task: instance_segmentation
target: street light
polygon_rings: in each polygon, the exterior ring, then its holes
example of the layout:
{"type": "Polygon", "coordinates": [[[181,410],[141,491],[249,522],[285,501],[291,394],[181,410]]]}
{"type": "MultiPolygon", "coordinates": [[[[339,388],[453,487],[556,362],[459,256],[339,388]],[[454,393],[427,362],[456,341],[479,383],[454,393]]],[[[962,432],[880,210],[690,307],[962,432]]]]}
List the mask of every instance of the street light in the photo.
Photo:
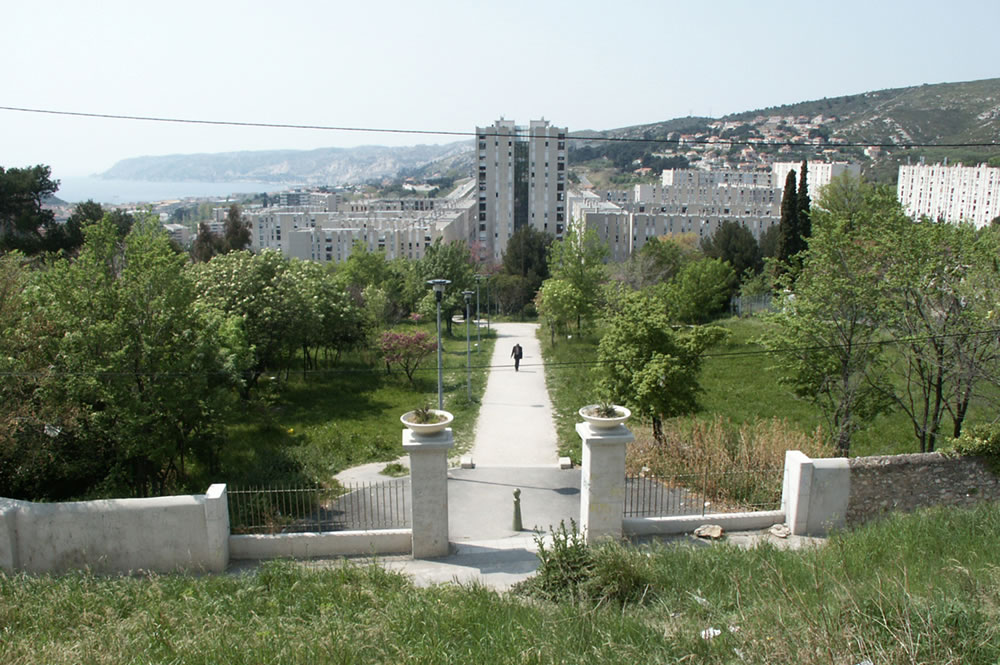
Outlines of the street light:
{"type": "Polygon", "coordinates": [[[476,311],[477,333],[477,356],[481,351],[480,322],[480,280],[482,279],[482,275],[475,275],[476,287],[476,311]]]}
{"type": "Polygon", "coordinates": [[[470,402],[471,400],[471,360],[470,337],[469,328],[470,306],[470,302],[473,292],[470,290],[466,290],[462,292],[465,300],[465,315],[467,339],[467,397],[470,402]]]}
{"type": "Polygon", "coordinates": [[[437,335],[437,358],[438,380],[438,409],[443,411],[443,385],[442,362],[441,327],[441,304],[445,287],[451,283],[449,279],[433,279],[426,282],[431,285],[435,294],[437,318],[437,323],[436,327],[437,335]]]}

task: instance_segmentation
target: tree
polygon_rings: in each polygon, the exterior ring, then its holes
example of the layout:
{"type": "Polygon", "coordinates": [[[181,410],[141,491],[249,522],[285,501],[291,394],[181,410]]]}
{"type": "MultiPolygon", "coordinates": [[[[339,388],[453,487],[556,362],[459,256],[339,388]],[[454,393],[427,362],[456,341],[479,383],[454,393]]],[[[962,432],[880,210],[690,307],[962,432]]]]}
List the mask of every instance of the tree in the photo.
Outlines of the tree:
{"type": "Polygon", "coordinates": [[[701,243],[701,249],[706,257],[719,259],[728,263],[737,275],[743,275],[749,270],[755,274],[760,272],[763,268],[763,262],[759,246],[752,233],[738,223],[728,220],[723,222],[713,234],[703,239],[701,243]]]}
{"type": "Polygon", "coordinates": [[[424,331],[415,331],[411,333],[386,331],[382,333],[379,342],[379,348],[385,360],[387,371],[394,365],[400,365],[412,386],[414,382],[413,377],[417,369],[437,348],[437,341],[424,331]]]}
{"type": "Polygon", "coordinates": [[[194,262],[199,263],[204,263],[209,261],[218,254],[222,253],[223,246],[220,238],[213,234],[205,222],[200,222],[198,226],[198,231],[191,248],[191,257],[194,262]]]}
{"type": "Polygon", "coordinates": [[[697,408],[697,396],[701,389],[697,379],[705,349],[723,340],[728,333],[719,327],[695,327],[679,331],[671,326],[661,304],[644,293],[635,292],[625,295],[620,311],[608,320],[607,329],[598,346],[600,386],[609,399],[628,405],[641,415],[652,418],[654,439],[664,445],[662,419],[692,412],[697,408]]]}
{"type": "Polygon", "coordinates": [[[820,406],[832,430],[838,453],[848,455],[853,432],[890,407],[888,375],[882,348],[882,325],[886,312],[886,303],[881,296],[880,285],[889,267],[889,256],[877,250],[872,240],[880,231],[881,214],[888,202],[869,186],[856,180],[848,185],[858,190],[844,200],[835,192],[826,191],[814,213],[812,236],[800,270],[793,268],[781,278],[779,285],[786,288],[777,311],[769,317],[778,325],[759,343],[775,352],[775,361],[784,373],[782,380],[795,394],[820,406]],[[846,199],[854,203],[849,207],[840,206],[846,199]]]}
{"type": "Polygon", "coordinates": [[[445,244],[439,239],[426,249],[424,257],[418,261],[414,275],[425,293],[421,302],[421,312],[430,316],[435,313],[435,297],[426,282],[432,279],[447,279],[451,282],[445,290],[441,305],[442,320],[445,321],[448,336],[452,331],[452,316],[457,311],[464,311],[464,298],[461,291],[473,289],[475,269],[472,255],[467,245],[461,241],[445,244]]]}
{"type": "Polygon", "coordinates": [[[604,262],[608,255],[608,247],[600,241],[595,231],[591,230],[584,233],[569,233],[563,241],[552,246],[549,259],[549,271],[552,277],[571,285],[577,294],[575,316],[577,323],[577,329],[581,328],[582,320],[593,318],[600,304],[601,286],[606,279],[607,270],[604,262]]]}
{"type": "Polygon", "coordinates": [[[811,204],[808,188],[808,170],[807,161],[803,160],[801,164],[801,168],[797,193],[796,198],[796,212],[799,235],[803,240],[811,236],[810,208],[811,204]]]}
{"type": "Polygon", "coordinates": [[[518,304],[510,303],[510,306],[520,309],[531,300],[543,281],[550,276],[547,260],[548,251],[553,241],[553,236],[525,225],[513,233],[507,244],[503,259],[503,269],[506,274],[519,276],[525,279],[523,298],[518,304]]]}
{"type": "Polygon", "coordinates": [[[54,251],[62,249],[66,239],[59,226],[55,223],[53,211],[43,209],[43,202],[58,190],[59,182],[51,180],[51,171],[48,166],[37,165],[29,168],[0,168],[0,252],[18,250],[30,255],[45,251],[54,251]]]}
{"type": "Polygon", "coordinates": [[[565,333],[570,323],[575,319],[580,308],[580,301],[584,298],[574,285],[564,280],[551,278],[544,282],[535,299],[536,307],[539,314],[545,322],[550,332],[550,340],[554,345],[556,335],[565,333]]]}
{"type": "Polygon", "coordinates": [[[686,263],[697,258],[697,252],[686,239],[671,235],[666,237],[648,239],[638,252],[631,255],[628,260],[618,266],[616,278],[628,285],[634,290],[638,290],[668,281],[674,277],[686,263]]]}
{"type": "Polygon", "coordinates": [[[729,264],[718,259],[707,258],[686,264],[678,276],[659,289],[666,306],[667,315],[671,322],[692,324],[697,323],[704,323],[725,310],[737,281],[736,275],[729,264]]]}
{"type": "Polygon", "coordinates": [[[780,225],[772,225],[762,232],[759,237],[758,242],[762,258],[773,258],[778,255],[780,239],[780,225]]]}
{"type": "Polygon", "coordinates": [[[798,222],[798,199],[796,191],[796,175],[794,169],[787,174],[781,205],[781,216],[779,226],[780,232],[777,257],[782,264],[789,265],[792,257],[802,250],[801,234],[798,222]]]}
{"type": "Polygon", "coordinates": [[[232,203],[228,211],[224,227],[223,242],[224,252],[245,250],[249,248],[251,244],[251,231],[249,222],[243,220],[240,208],[238,204],[232,203]]]}
{"type": "Polygon", "coordinates": [[[935,451],[946,415],[952,415],[952,436],[959,437],[970,402],[983,381],[995,380],[1000,345],[992,325],[1000,284],[997,257],[1000,253],[995,232],[989,231],[978,232],[972,225],[929,222],[911,222],[898,202],[892,210],[894,217],[882,219],[881,250],[894,258],[881,285],[885,298],[896,304],[886,321],[887,332],[894,338],[902,341],[895,352],[893,367],[902,378],[901,386],[890,393],[894,402],[909,418],[922,452],[935,451]]]}
{"type": "Polygon", "coordinates": [[[122,242],[109,215],[99,223],[85,229],[85,244],[75,261],[59,260],[37,274],[28,305],[44,320],[48,331],[37,340],[40,355],[51,368],[32,389],[40,404],[59,404],[70,407],[62,421],[50,423],[48,429],[65,450],[77,450],[75,457],[87,459],[86,465],[69,472],[83,491],[94,491],[98,482],[104,490],[142,496],[186,488],[187,462],[194,456],[211,468],[220,437],[218,413],[223,407],[233,380],[246,356],[238,322],[197,308],[196,293],[186,271],[186,259],[174,253],[157,219],[142,220],[122,242]]]}

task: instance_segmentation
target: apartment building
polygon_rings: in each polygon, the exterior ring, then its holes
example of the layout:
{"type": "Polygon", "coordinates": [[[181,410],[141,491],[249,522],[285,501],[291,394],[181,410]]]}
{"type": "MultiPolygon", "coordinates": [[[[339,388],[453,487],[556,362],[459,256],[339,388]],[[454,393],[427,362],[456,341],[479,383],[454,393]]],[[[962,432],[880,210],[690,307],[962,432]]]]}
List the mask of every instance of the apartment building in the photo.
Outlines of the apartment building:
{"type": "MultiPolygon", "coordinates": [[[[861,174],[860,165],[856,163],[815,161],[809,160],[807,164],[807,180],[810,197],[814,200],[820,196],[822,188],[826,186],[835,177],[847,174],[854,178],[859,178],[861,174]]],[[[787,175],[792,170],[796,171],[797,183],[800,176],[801,162],[774,162],[771,167],[773,186],[783,189],[787,175]]]]}
{"type": "Polygon", "coordinates": [[[898,172],[897,197],[909,215],[915,217],[925,216],[931,219],[953,222],[963,221],[974,224],[978,228],[985,226],[1000,215],[1000,169],[981,164],[976,166],[937,164],[918,164],[914,165],[901,165],[898,172]]]}
{"type": "Polygon", "coordinates": [[[567,167],[566,128],[553,127],[545,119],[532,121],[527,127],[515,125],[514,121],[499,119],[491,127],[476,127],[477,182],[476,195],[478,226],[476,234],[481,258],[500,261],[509,239],[516,230],[528,226],[562,239],[567,225],[567,167]]]}
{"type": "Polygon", "coordinates": [[[355,241],[362,241],[369,251],[384,251],[388,259],[402,258],[421,259],[427,247],[439,239],[446,243],[461,239],[468,242],[474,233],[475,215],[475,200],[468,198],[441,205],[431,210],[396,210],[393,205],[382,206],[374,202],[365,211],[325,211],[318,208],[303,208],[291,209],[267,208],[244,214],[251,227],[251,250],[276,249],[290,257],[327,263],[346,261],[355,241]]]}

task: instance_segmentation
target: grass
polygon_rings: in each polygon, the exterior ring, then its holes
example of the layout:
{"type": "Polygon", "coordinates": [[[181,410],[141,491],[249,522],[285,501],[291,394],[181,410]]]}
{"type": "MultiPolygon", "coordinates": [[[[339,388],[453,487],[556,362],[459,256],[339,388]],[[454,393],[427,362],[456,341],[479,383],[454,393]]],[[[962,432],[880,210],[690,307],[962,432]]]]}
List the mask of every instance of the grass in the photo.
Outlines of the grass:
{"type": "MultiPolygon", "coordinates": [[[[225,481],[239,485],[328,483],[339,470],[363,463],[394,460],[402,455],[400,414],[424,405],[437,406],[437,381],[436,358],[433,354],[416,373],[412,385],[400,369],[387,375],[384,367],[362,353],[350,353],[333,366],[308,373],[291,372],[287,381],[266,378],[257,396],[227,426],[228,443],[220,457],[225,481]]],[[[442,333],[444,407],[454,415],[455,455],[472,446],[476,419],[486,383],[488,360],[496,337],[481,330],[482,352],[472,351],[471,402],[467,399],[465,326],[455,323],[452,337],[442,333]]],[[[434,332],[434,323],[418,325],[403,323],[400,328],[434,332]]],[[[205,476],[202,483],[220,480],[205,476]]],[[[473,330],[470,343],[476,344],[473,330]]]]}
{"type": "Polygon", "coordinates": [[[848,533],[835,533],[824,547],[785,552],[768,545],[744,551],[723,543],[708,547],[607,545],[600,548],[554,547],[549,554],[556,583],[544,599],[526,584],[519,594],[500,594],[476,585],[415,588],[403,577],[375,566],[346,564],[320,568],[275,561],[247,573],[217,576],[98,577],[84,572],[55,577],[0,574],[0,661],[6,664],[215,663],[353,663],[376,662],[451,663],[481,662],[510,663],[586,662],[801,663],[996,663],[1000,654],[1000,507],[995,503],[970,510],[940,509],[889,518],[848,533]],[[712,640],[700,636],[709,627],[720,631],[712,640]]]}

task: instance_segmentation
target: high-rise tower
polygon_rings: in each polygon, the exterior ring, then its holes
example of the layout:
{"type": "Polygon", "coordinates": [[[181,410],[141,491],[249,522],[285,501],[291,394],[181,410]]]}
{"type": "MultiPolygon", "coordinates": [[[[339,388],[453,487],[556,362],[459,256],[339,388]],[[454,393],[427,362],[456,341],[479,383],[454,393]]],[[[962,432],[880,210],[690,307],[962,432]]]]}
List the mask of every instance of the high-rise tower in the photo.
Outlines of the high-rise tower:
{"type": "Polygon", "coordinates": [[[566,132],[566,128],[551,127],[546,120],[531,121],[529,127],[517,126],[513,121],[500,119],[491,127],[477,127],[478,185],[478,234],[481,258],[499,261],[512,234],[521,227],[528,226],[562,239],[566,227],[566,132]]]}

